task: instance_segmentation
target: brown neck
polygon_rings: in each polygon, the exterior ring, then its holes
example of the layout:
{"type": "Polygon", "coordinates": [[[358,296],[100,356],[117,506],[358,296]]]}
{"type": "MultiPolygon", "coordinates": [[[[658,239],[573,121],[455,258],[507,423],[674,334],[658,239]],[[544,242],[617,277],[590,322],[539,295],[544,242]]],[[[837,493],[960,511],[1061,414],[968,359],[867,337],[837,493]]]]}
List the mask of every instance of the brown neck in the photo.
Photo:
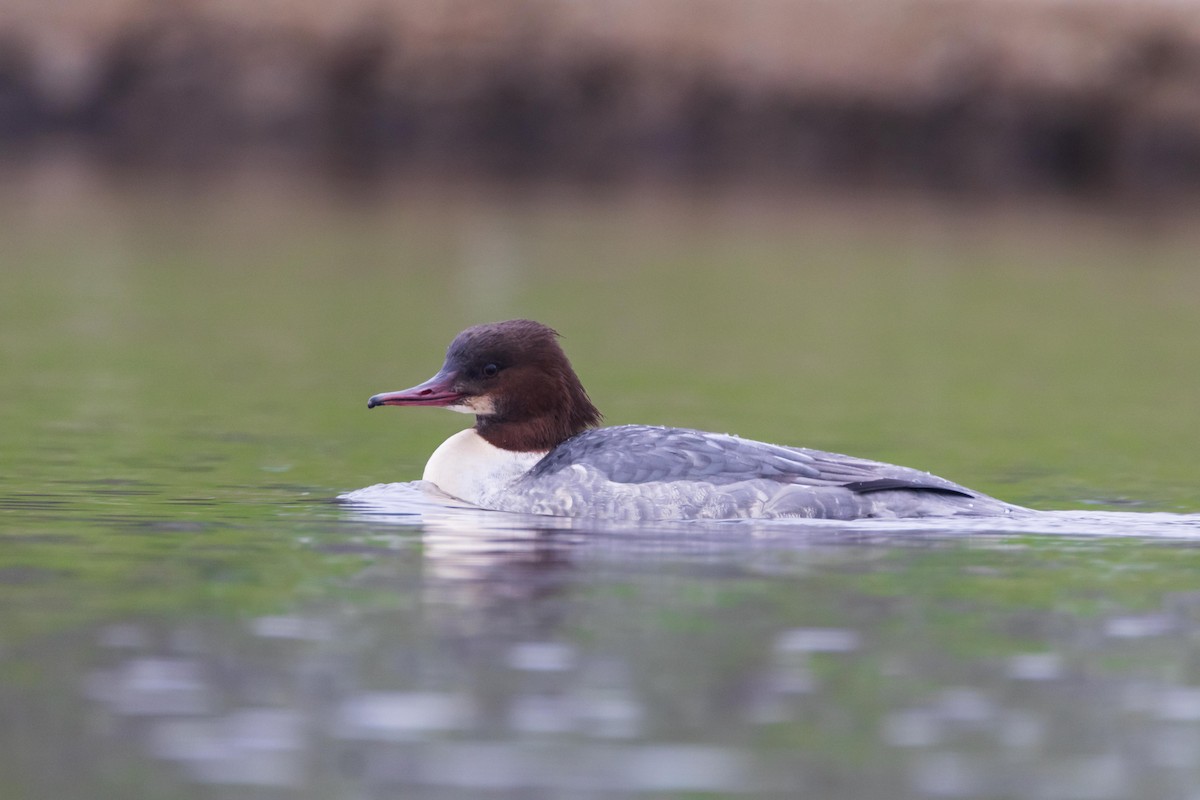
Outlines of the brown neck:
{"type": "Polygon", "coordinates": [[[514,403],[512,407],[525,409],[521,414],[508,414],[504,408],[498,408],[495,414],[477,417],[475,428],[484,439],[496,447],[517,452],[548,451],[574,435],[599,424],[601,415],[576,379],[562,387],[558,396],[567,400],[553,405],[533,403],[514,403]]]}

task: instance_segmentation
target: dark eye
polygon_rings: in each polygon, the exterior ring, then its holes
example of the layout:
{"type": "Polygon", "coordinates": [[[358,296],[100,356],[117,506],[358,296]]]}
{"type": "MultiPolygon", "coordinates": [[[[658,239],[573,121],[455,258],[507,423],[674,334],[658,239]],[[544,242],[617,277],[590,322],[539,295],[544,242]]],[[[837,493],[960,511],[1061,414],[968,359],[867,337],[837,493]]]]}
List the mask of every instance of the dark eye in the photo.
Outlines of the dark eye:
{"type": "Polygon", "coordinates": [[[499,366],[493,363],[490,363],[483,367],[482,372],[483,376],[488,378],[493,377],[499,372],[499,366]]]}

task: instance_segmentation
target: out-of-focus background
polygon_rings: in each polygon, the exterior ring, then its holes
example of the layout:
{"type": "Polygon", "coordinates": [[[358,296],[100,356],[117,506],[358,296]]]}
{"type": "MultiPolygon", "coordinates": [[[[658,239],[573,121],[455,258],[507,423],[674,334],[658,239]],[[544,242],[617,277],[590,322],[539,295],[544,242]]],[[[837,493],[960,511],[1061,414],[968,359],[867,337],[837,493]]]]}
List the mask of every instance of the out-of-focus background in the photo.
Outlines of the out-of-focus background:
{"type": "Polygon", "coordinates": [[[1194,505],[1195,402],[1200,385],[1194,221],[1200,189],[1200,11],[1176,2],[905,0],[887,3],[519,0],[412,3],[13,2],[0,11],[0,233],[5,265],[9,411],[18,430],[75,414],[149,421],[144,406],[172,396],[172,419],[246,402],[243,419],[350,442],[344,463],[311,463],[311,478],[333,487],[416,475],[426,452],[461,420],[388,420],[346,413],[348,400],[431,372],[452,333],[483,320],[530,315],[558,327],[609,420],[683,423],[921,464],[1001,494],[1032,478],[1017,500],[1048,505],[1134,501],[1194,505]],[[399,440],[359,453],[385,425],[399,440]]]}
{"type": "Polygon", "coordinates": [[[892,186],[982,194],[1043,192],[1131,200],[1193,193],[1200,184],[1200,23],[1189,3],[1041,0],[902,0],[846,4],[811,0],[663,0],[654,3],[541,0],[322,3],[302,1],[249,4],[209,0],[157,3],[123,0],[84,3],[11,0],[0,16],[0,140],[13,161],[74,154],[118,170],[167,168],[208,170],[272,164],[378,180],[414,169],[449,175],[608,182],[646,177],[668,180],[734,180],[784,187],[892,186]]]}
{"type": "Polygon", "coordinates": [[[1200,472],[1200,7],[1187,2],[1030,0],[522,0],[187,2],[5,0],[0,18],[0,796],[18,798],[601,798],[705,797],[1194,799],[1200,775],[1196,576],[1200,472]],[[418,479],[429,452],[467,420],[435,409],[365,410],[366,397],[428,378],[461,327],[516,316],[553,324],[607,422],[685,425],[918,466],[1024,506],[1099,512],[1088,528],[1071,515],[1022,529],[739,526],[607,530],[413,508],[384,519],[332,502],[349,489],[418,479]]]}

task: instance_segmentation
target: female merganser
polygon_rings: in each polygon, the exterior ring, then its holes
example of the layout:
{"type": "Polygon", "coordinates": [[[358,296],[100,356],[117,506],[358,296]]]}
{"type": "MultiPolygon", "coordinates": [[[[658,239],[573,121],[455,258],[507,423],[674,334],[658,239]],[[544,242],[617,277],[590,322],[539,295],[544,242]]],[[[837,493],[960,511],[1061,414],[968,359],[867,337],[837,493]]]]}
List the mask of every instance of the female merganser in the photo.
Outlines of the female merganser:
{"type": "Polygon", "coordinates": [[[514,320],[470,327],[452,340],[439,373],[414,388],[371,396],[367,406],[439,406],[476,416],[475,427],[454,434],[435,450],[424,469],[423,479],[452,497],[492,510],[624,521],[795,517],[840,519],[1009,514],[1021,509],[919,470],[810,449],[782,446],[697,430],[640,425],[597,428],[601,417],[559,345],[555,330],[531,320],[514,320]]]}

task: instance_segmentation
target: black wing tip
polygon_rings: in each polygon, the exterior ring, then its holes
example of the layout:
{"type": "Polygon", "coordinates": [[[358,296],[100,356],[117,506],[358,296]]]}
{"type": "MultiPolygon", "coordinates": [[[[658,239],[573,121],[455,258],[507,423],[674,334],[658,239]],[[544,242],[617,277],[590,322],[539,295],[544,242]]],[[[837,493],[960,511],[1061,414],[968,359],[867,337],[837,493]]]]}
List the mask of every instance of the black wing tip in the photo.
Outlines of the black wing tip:
{"type": "Polygon", "coordinates": [[[897,478],[882,478],[870,480],[858,481],[842,484],[843,487],[856,493],[863,494],[882,491],[899,490],[931,492],[955,495],[973,498],[977,496],[966,490],[943,486],[933,486],[897,478]]]}

